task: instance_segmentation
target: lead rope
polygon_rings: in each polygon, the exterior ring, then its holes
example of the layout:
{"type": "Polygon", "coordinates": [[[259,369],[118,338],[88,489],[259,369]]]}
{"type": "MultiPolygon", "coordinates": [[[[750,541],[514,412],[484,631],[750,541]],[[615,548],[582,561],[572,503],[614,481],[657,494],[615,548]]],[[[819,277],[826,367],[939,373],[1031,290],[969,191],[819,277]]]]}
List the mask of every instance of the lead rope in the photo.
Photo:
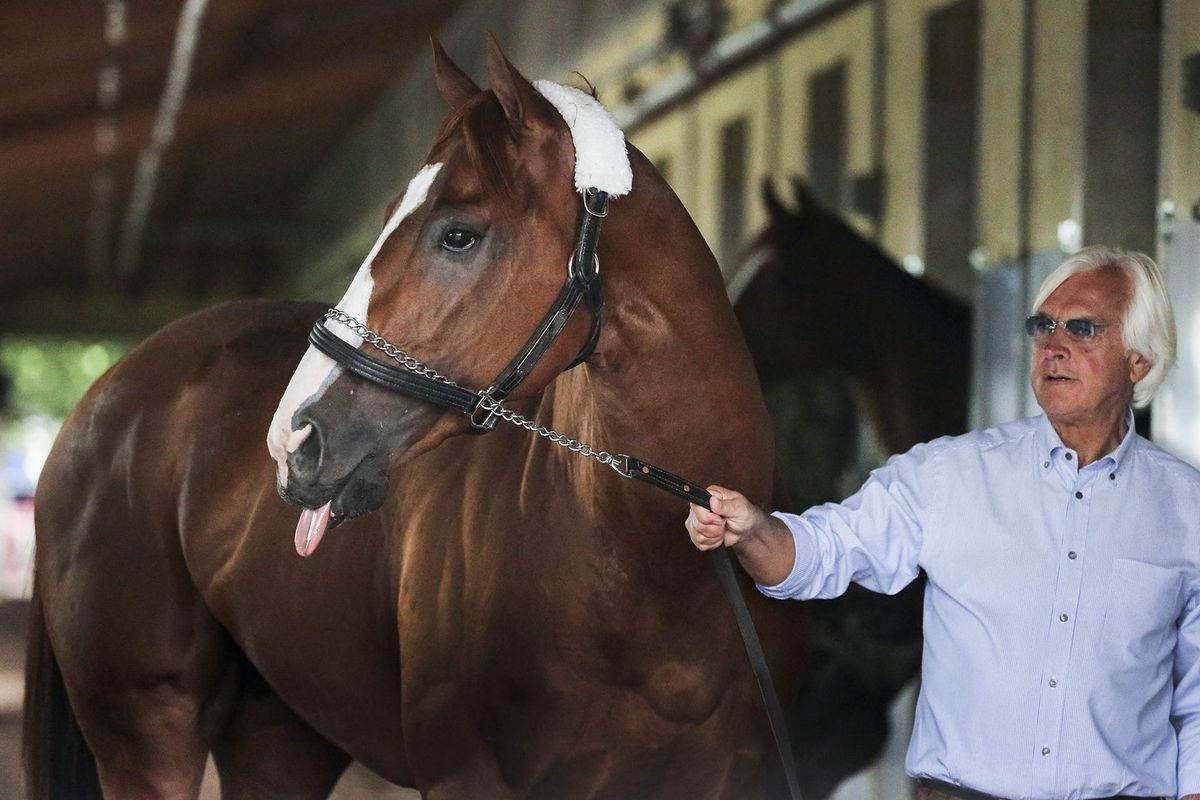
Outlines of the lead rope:
{"type": "MultiPolygon", "coordinates": [[[[719,581],[731,607],[764,705],[791,800],[803,800],[795,767],[785,718],[769,672],[766,657],[726,548],[719,547],[708,551],[719,581]]],[[[709,508],[711,495],[704,489],[667,471],[629,455],[598,450],[585,443],[535,422],[504,406],[485,392],[480,392],[478,410],[529,431],[579,455],[610,467],[624,478],[640,480],[682,499],[709,508]]],[[[407,369],[434,381],[457,388],[457,384],[413,357],[341,310],[334,308],[325,312],[325,318],[342,324],[369,344],[407,369]]]]}

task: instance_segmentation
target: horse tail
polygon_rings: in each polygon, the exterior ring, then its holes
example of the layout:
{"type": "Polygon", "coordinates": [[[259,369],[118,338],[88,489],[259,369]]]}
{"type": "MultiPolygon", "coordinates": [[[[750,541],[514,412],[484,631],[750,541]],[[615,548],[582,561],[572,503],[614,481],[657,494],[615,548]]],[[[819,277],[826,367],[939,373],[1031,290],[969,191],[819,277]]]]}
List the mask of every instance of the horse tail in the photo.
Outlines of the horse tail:
{"type": "Polygon", "coordinates": [[[101,800],[102,795],[94,757],[87,744],[69,702],[63,677],[49,640],[42,603],[35,578],[28,633],[25,678],[23,737],[23,752],[27,797],[31,800],[101,800]]]}

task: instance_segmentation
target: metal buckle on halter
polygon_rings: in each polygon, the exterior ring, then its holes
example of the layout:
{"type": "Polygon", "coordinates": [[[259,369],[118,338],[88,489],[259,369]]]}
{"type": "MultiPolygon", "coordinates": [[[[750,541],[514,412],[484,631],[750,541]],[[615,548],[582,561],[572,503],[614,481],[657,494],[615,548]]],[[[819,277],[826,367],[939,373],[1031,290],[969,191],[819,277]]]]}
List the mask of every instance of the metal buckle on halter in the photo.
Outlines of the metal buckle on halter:
{"type": "Polygon", "coordinates": [[[583,202],[586,212],[594,217],[603,218],[608,215],[609,207],[609,195],[593,187],[588,187],[583,194],[583,202]],[[597,205],[597,209],[593,209],[592,204],[597,205]]]}
{"type": "Polygon", "coordinates": [[[491,431],[500,419],[501,403],[490,395],[494,387],[490,387],[478,393],[478,401],[468,417],[472,433],[483,433],[491,431]]]}
{"type": "Polygon", "coordinates": [[[599,276],[600,270],[598,255],[594,253],[592,257],[593,274],[589,276],[578,273],[576,269],[576,262],[577,252],[572,251],[568,263],[568,277],[582,282],[586,285],[599,276]]]}

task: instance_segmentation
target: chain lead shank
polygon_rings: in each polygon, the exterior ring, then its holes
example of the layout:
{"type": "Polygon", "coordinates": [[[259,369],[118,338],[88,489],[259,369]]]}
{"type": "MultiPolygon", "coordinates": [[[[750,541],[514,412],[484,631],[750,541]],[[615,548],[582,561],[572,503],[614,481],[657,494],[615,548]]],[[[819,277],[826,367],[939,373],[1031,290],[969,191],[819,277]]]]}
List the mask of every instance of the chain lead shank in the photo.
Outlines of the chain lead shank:
{"type": "MultiPolygon", "coordinates": [[[[599,463],[611,467],[624,477],[628,477],[628,456],[595,449],[590,445],[535,422],[504,406],[485,390],[478,393],[478,410],[485,412],[489,418],[499,418],[547,439],[557,445],[586,458],[593,458],[599,463]]],[[[338,322],[406,369],[442,384],[458,388],[457,384],[413,357],[340,309],[327,310],[323,318],[338,322]]]]}

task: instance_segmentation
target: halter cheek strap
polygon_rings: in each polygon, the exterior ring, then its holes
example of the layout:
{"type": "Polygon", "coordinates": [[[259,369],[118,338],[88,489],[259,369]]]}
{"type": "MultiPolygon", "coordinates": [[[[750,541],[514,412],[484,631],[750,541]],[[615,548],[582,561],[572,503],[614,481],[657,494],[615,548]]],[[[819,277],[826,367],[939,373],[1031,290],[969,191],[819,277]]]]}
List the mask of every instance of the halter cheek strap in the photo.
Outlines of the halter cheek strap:
{"type": "Polygon", "coordinates": [[[581,299],[592,315],[592,324],[588,339],[566,369],[574,368],[592,354],[599,339],[603,296],[599,273],[599,262],[596,253],[601,223],[607,212],[607,194],[595,189],[588,189],[584,196],[584,213],[577,238],[577,243],[568,264],[568,277],[558,297],[523,348],[510,363],[493,381],[486,393],[497,401],[504,399],[531,373],[566,325],[581,299]]]}

